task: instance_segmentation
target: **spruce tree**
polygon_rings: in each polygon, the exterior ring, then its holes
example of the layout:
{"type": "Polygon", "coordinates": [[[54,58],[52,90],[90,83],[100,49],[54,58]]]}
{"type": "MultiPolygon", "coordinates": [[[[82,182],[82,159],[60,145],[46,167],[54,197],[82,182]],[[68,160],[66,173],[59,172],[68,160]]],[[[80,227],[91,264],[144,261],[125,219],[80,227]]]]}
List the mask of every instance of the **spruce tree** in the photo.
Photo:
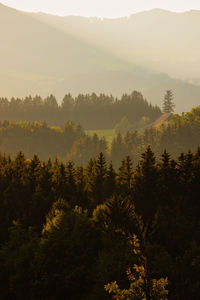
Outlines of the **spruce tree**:
{"type": "Polygon", "coordinates": [[[174,98],[172,90],[167,90],[165,96],[164,95],[163,108],[163,113],[173,113],[174,111],[175,105],[173,101],[174,98]]]}
{"type": "Polygon", "coordinates": [[[93,208],[100,204],[102,204],[105,200],[106,192],[105,194],[106,189],[107,169],[106,159],[105,158],[102,152],[101,152],[96,160],[92,161],[90,161],[87,167],[86,175],[87,181],[87,190],[90,198],[91,204],[93,208]]]}
{"type": "Polygon", "coordinates": [[[159,175],[157,171],[156,164],[156,159],[149,145],[143,154],[142,152],[141,158],[135,170],[133,180],[133,196],[136,212],[137,214],[142,216],[145,226],[147,226],[152,220],[156,211],[157,206],[158,202],[158,195],[159,188],[158,181],[159,175]]]}
{"type": "Polygon", "coordinates": [[[118,184],[120,187],[120,189],[123,194],[130,195],[132,186],[133,172],[133,164],[131,159],[130,156],[128,156],[123,160],[122,161],[121,165],[119,169],[118,180],[118,184]]]}

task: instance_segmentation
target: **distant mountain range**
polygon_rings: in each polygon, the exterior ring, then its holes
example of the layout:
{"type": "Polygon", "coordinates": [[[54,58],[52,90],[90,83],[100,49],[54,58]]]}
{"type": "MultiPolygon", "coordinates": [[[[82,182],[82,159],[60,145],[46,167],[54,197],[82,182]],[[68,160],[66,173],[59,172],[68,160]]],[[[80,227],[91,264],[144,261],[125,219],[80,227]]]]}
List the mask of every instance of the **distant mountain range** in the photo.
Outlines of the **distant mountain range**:
{"type": "Polygon", "coordinates": [[[178,14],[157,10],[136,14],[128,18],[112,19],[106,19],[102,20],[94,18],[72,17],[60,17],[43,14],[24,13],[0,4],[0,96],[18,96],[22,97],[31,94],[40,94],[44,96],[53,93],[61,100],[64,95],[69,92],[73,94],[94,92],[99,93],[111,93],[116,96],[136,90],[140,90],[149,101],[160,106],[166,89],[172,89],[174,93],[177,112],[186,111],[192,107],[200,104],[200,88],[197,83],[199,79],[189,80],[200,77],[200,54],[199,50],[200,40],[198,33],[200,22],[200,12],[190,12],[182,14],[178,14]],[[174,80],[173,76],[181,78],[174,80]],[[187,81],[183,80],[184,77],[189,79],[187,81]],[[169,77],[166,73],[172,74],[169,77]]]}
{"type": "Polygon", "coordinates": [[[200,11],[190,11],[183,13],[179,13],[171,12],[160,9],[154,9],[152,10],[134,14],[129,17],[125,17],[116,19],[105,19],[78,17],[73,16],[63,17],[54,16],[41,13],[32,15],[36,18],[64,32],[67,32],[101,47],[115,55],[131,62],[136,62],[146,68],[150,68],[155,71],[168,73],[171,76],[180,78],[195,77],[200,77],[199,71],[200,65],[200,36],[197,29],[200,28],[200,11]]]}

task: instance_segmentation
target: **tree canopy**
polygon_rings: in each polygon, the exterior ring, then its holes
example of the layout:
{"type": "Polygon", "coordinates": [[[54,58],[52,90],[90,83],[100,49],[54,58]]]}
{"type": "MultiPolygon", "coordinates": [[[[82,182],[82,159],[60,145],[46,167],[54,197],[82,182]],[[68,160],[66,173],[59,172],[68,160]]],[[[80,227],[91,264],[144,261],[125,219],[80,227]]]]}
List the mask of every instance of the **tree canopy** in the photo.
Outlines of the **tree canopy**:
{"type": "Polygon", "coordinates": [[[118,170],[114,168],[101,152],[96,158],[91,158],[85,167],[75,166],[71,161],[64,163],[58,159],[42,161],[35,155],[29,159],[21,152],[14,158],[0,154],[0,283],[1,299],[100,299],[166,299],[191,299],[198,300],[200,296],[199,282],[200,270],[199,260],[200,254],[199,232],[200,208],[199,200],[200,176],[200,151],[181,153],[175,161],[165,149],[161,157],[156,157],[149,146],[142,154],[138,163],[135,167],[130,157],[125,157],[118,170]]]}

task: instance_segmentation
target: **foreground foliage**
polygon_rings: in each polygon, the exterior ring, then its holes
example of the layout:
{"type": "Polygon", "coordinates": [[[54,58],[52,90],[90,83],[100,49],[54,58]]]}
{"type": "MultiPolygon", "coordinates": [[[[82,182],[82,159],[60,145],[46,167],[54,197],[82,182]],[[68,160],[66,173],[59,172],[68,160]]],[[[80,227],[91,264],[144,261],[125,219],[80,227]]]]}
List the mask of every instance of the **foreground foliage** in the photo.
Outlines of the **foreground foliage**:
{"type": "Polygon", "coordinates": [[[133,239],[134,252],[142,265],[134,265],[131,271],[131,268],[129,268],[126,273],[130,283],[129,289],[125,289],[121,290],[118,285],[116,281],[109,283],[105,286],[105,290],[110,294],[112,294],[114,299],[123,300],[127,299],[128,300],[146,300],[150,299],[159,300],[164,300],[168,299],[168,292],[166,288],[169,279],[165,278],[155,279],[149,278],[148,273],[146,259],[143,255],[139,247],[138,240],[134,234],[133,239]]]}

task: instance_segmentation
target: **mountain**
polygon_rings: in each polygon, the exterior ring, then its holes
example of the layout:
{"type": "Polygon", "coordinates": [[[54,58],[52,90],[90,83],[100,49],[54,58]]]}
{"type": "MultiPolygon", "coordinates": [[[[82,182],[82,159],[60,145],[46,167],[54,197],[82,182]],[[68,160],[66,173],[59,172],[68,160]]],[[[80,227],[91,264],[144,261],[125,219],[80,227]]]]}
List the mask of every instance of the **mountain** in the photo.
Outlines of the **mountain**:
{"type": "Polygon", "coordinates": [[[88,73],[111,70],[124,69],[129,69],[131,65],[112,55],[107,53],[103,50],[96,48],[96,47],[69,34],[64,33],[35,19],[28,14],[0,5],[0,34],[1,38],[0,51],[0,62],[1,68],[0,73],[0,77],[4,77],[12,81],[16,80],[19,82],[24,80],[32,83],[32,87],[39,82],[39,87],[38,94],[40,91],[40,85],[51,84],[52,80],[56,84],[68,75],[88,73]]]}
{"type": "Polygon", "coordinates": [[[171,12],[160,9],[153,9],[153,10],[137,13],[127,17],[112,19],[105,19],[78,17],[74,16],[60,17],[43,14],[33,14],[34,17],[52,26],[93,43],[118,56],[131,62],[135,62],[149,68],[154,71],[167,73],[171,76],[179,78],[195,77],[199,77],[200,59],[200,35],[197,33],[200,26],[200,11],[190,11],[182,13],[171,12]]]}
{"type": "Polygon", "coordinates": [[[6,70],[13,70],[13,68],[20,71],[20,73],[27,72],[43,74],[49,76],[53,76],[57,75],[62,76],[68,73],[86,72],[107,70],[107,68],[115,68],[128,67],[128,64],[112,55],[110,55],[104,51],[93,46],[88,43],[70,35],[62,32],[34,19],[29,15],[1,5],[0,10],[0,18],[1,54],[5,54],[6,56],[1,55],[1,67],[6,70]]]}
{"type": "MultiPolygon", "coordinates": [[[[48,15],[24,13],[0,4],[0,34],[1,38],[0,49],[0,96],[14,97],[23,97],[29,94],[39,94],[43,97],[53,92],[61,100],[64,95],[69,92],[74,93],[72,94],[94,92],[98,93],[103,92],[119,96],[123,93],[128,93],[134,90],[139,90],[154,104],[161,104],[166,89],[173,89],[175,95],[175,99],[177,111],[185,111],[199,104],[200,87],[194,84],[185,82],[181,80],[175,80],[167,75],[154,72],[145,66],[145,64],[138,64],[139,60],[135,59],[130,60],[128,55],[122,56],[116,50],[115,54],[109,47],[123,49],[127,49],[129,45],[124,41],[128,41],[125,33],[117,22],[124,24],[130,19],[123,18],[118,20],[103,20],[74,17],[57,17],[48,15]],[[124,39],[120,47],[115,40],[124,39]],[[102,31],[102,24],[105,29],[102,31]]],[[[148,50],[147,48],[143,55],[144,59],[148,50]]],[[[129,28],[128,22],[125,28],[129,28]]],[[[130,53],[132,51],[130,43],[130,53]]],[[[145,38],[148,39],[148,33],[145,38]]]]}

